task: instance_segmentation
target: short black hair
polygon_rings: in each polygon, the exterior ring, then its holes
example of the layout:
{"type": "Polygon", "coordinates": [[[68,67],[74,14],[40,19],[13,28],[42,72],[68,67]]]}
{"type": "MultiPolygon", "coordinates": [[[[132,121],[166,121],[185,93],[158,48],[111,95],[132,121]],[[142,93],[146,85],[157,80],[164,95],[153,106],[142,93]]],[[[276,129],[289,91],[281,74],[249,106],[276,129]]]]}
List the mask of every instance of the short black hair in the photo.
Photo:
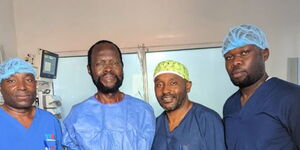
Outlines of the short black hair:
{"type": "Polygon", "coordinates": [[[114,43],[110,41],[106,40],[101,40],[95,43],[95,44],[91,46],[88,52],[88,66],[91,67],[91,57],[93,50],[94,47],[99,44],[111,44],[116,47],[119,54],[119,56],[121,61],[122,67],[123,65],[122,54],[119,47],[114,43]]]}

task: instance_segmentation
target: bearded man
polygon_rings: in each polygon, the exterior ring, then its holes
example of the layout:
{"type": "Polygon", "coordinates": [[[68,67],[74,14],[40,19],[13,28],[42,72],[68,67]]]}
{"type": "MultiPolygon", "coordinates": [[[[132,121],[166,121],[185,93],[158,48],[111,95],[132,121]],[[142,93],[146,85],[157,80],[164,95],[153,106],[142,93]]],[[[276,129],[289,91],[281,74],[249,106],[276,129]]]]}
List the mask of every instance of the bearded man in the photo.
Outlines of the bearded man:
{"type": "Polygon", "coordinates": [[[94,83],[98,90],[97,93],[81,103],[74,106],[69,114],[64,121],[65,129],[64,133],[63,144],[70,150],[135,150],[149,150],[151,147],[155,130],[155,118],[152,107],[147,103],[124,93],[119,90],[123,80],[123,64],[121,51],[117,45],[110,41],[102,40],[94,44],[88,51],[88,62],[87,69],[94,83]]]}

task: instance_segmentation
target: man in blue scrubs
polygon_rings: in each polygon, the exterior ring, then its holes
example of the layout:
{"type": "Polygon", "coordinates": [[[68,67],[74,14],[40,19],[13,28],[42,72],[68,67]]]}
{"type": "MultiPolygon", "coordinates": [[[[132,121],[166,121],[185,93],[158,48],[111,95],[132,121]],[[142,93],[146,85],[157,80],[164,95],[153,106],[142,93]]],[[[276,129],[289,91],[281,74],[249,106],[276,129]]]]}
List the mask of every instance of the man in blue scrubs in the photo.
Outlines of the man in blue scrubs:
{"type": "Polygon", "coordinates": [[[229,32],[224,40],[223,47],[223,53],[226,65],[226,69],[233,84],[239,87],[238,91],[228,98],[224,106],[223,113],[225,125],[226,143],[229,150],[300,150],[300,86],[282,80],[275,77],[269,77],[265,69],[265,62],[269,56],[269,51],[265,34],[260,29],[253,25],[244,24],[232,28],[229,32]]]}
{"type": "Polygon", "coordinates": [[[74,106],[64,122],[66,129],[64,133],[63,144],[67,146],[69,150],[150,150],[155,132],[155,119],[152,107],[148,103],[119,91],[119,87],[122,85],[123,77],[123,64],[121,51],[117,45],[110,41],[102,40],[93,45],[88,52],[88,62],[87,69],[94,83],[98,90],[95,94],[79,104],[74,106]]]}
{"type": "Polygon", "coordinates": [[[176,61],[168,60],[159,63],[156,68],[154,73],[155,93],[159,103],[165,110],[157,119],[156,126],[156,131],[154,141],[152,146],[152,150],[225,150],[224,134],[222,120],[216,112],[200,104],[195,103],[189,100],[188,95],[191,89],[192,83],[189,79],[189,74],[187,68],[182,64],[176,61]]]}
{"type": "Polygon", "coordinates": [[[0,135],[0,150],[63,150],[61,144],[62,138],[60,124],[58,120],[50,113],[32,106],[36,98],[36,87],[35,72],[32,66],[28,63],[18,58],[12,58],[1,64],[0,69],[1,94],[4,100],[4,104],[0,106],[0,135]]]}

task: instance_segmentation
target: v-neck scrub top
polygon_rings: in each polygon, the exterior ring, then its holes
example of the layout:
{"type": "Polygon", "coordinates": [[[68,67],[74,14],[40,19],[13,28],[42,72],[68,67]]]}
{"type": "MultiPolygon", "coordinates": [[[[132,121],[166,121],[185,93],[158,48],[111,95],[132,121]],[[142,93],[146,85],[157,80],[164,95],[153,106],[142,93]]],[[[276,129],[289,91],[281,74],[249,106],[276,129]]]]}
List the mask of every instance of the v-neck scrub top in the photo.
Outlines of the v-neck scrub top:
{"type": "Polygon", "coordinates": [[[150,150],[155,132],[155,119],[152,107],[147,103],[141,100],[125,94],[123,100],[114,104],[104,104],[100,102],[93,96],[82,102],[73,106],[71,111],[64,121],[64,124],[66,128],[63,139],[63,144],[67,146],[69,150],[150,150]]]}
{"type": "Polygon", "coordinates": [[[59,121],[51,114],[45,111],[35,107],[35,115],[33,120],[29,128],[25,128],[21,123],[7,113],[0,107],[0,150],[63,150],[61,145],[62,137],[61,129],[59,121]]]}
{"type": "Polygon", "coordinates": [[[241,106],[240,99],[241,95],[239,90],[233,94],[226,102],[224,106],[223,113],[225,125],[226,141],[229,150],[300,150],[300,86],[295,84],[290,83],[277,78],[271,78],[263,83],[253,94],[244,106],[241,106]]]}
{"type": "Polygon", "coordinates": [[[164,112],[157,118],[156,127],[156,131],[154,141],[152,146],[152,150],[225,150],[224,134],[222,121],[219,115],[214,111],[200,104],[194,103],[192,107],[187,113],[183,119],[177,127],[172,131],[169,130],[167,114],[164,112]]]}

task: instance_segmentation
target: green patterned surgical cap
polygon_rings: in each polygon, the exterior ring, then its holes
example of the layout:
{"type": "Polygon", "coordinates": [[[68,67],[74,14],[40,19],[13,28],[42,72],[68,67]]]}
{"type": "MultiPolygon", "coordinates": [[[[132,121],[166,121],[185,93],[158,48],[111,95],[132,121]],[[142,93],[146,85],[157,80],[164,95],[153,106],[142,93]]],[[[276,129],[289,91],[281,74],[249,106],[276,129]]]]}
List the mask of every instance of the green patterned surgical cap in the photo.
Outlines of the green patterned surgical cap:
{"type": "Polygon", "coordinates": [[[187,68],[182,64],[176,61],[172,60],[165,60],[167,61],[163,61],[159,63],[156,67],[154,73],[154,77],[152,78],[154,78],[161,74],[168,73],[172,73],[178,75],[184,79],[187,79],[185,80],[189,81],[189,74],[187,68]]]}

